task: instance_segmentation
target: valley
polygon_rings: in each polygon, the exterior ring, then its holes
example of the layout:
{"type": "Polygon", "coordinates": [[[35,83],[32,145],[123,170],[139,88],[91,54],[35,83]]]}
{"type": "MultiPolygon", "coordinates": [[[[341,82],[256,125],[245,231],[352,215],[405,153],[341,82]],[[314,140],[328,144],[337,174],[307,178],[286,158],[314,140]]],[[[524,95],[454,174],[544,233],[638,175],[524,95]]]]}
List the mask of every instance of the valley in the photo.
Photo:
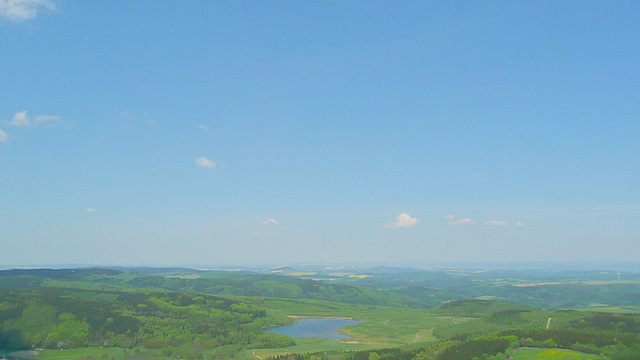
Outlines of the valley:
{"type": "Polygon", "coordinates": [[[625,359],[626,353],[637,354],[640,335],[639,294],[635,273],[624,273],[625,280],[606,280],[607,272],[524,272],[500,270],[445,270],[357,268],[341,269],[340,277],[321,280],[305,277],[330,275],[317,270],[278,269],[279,276],[260,271],[225,271],[141,268],[131,269],[88,268],[84,269],[45,269],[0,271],[0,346],[4,353],[36,349],[40,359],[201,359],[367,359],[371,358],[394,359],[499,359],[506,356],[527,359],[531,352],[520,348],[539,348],[538,358],[565,359],[581,352],[584,359],[625,359]],[[337,330],[341,339],[278,335],[264,329],[293,324],[302,318],[340,318],[360,321],[337,330]],[[543,352],[544,348],[571,350],[575,352],[543,352]],[[513,286],[526,283],[547,284],[534,286],[513,286]]]}

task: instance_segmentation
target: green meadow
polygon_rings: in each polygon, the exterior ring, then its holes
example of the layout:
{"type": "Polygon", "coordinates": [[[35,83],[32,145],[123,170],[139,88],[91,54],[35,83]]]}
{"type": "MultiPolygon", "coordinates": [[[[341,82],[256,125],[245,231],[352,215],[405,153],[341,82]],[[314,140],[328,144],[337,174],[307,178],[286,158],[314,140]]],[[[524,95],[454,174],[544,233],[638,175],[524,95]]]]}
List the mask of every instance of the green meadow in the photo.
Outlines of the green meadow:
{"type": "MultiPolygon", "coordinates": [[[[93,347],[89,347],[85,348],[80,348],[56,350],[51,349],[41,350],[39,352],[38,360],[54,360],[77,359],[86,359],[90,358],[99,359],[123,359],[130,355],[136,354],[135,350],[118,348],[114,347],[113,348],[93,347]]],[[[139,355],[140,351],[137,352],[139,355]]]]}
{"type": "Polygon", "coordinates": [[[312,339],[296,339],[296,345],[284,348],[274,349],[252,349],[247,353],[265,357],[289,353],[311,353],[321,351],[349,351],[393,347],[415,343],[433,342],[438,340],[433,333],[437,327],[453,326],[467,322],[474,319],[467,317],[460,317],[436,314],[427,310],[403,308],[396,308],[361,305],[342,304],[317,300],[257,298],[234,298],[252,303],[267,309],[267,314],[277,319],[283,323],[293,323],[296,319],[287,316],[330,317],[347,317],[363,321],[359,324],[345,327],[339,331],[352,337],[344,340],[312,339]]]}
{"type": "Polygon", "coordinates": [[[601,356],[597,355],[580,353],[568,350],[552,349],[535,349],[521,348],[516,351],[514,357],[510,360],[602,360],[601,356]]]}

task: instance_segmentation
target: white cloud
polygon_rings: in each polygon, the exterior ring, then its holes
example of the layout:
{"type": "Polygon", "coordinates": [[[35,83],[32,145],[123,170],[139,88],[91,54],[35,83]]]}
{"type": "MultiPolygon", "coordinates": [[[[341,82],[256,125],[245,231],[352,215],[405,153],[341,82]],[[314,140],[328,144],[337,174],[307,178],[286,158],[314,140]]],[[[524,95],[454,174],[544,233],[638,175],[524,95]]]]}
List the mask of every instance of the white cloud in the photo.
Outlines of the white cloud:
{"type": "Polygon", "coordinates": [[[508,222],[507,221],[499,220],[491,220],[493,221],[488,221],[484,222],[484,225],[493,226],[507,226],[508,224],[508,222]]]}
{"type": "Polygon", "coordinates": [[[24,126],[29,126],[30,124],[30,120],[28,116],[26,111],[21,111],[23,112],[18,112],[14,114],[14,116],[12,120],[9,124],[13,126],[19,127],[24,126]]]}
{"type": "Polygon", "coordinates": [[[14,114],[12,121],[8,124],[17,127],[21,127],[36,126],[46,124],[58,124],[63,122],[60,116],[54,115],[39,115],[32,119],[27,115],[27,111],[22,111],[14,114]]]}
{"type": "Polygon", "coordinates": [[[84,212],[89,213],[94,213],[98,211],[94,208],[89,208],[85,210],[84,211],[84,212]]]}
{"type": "Polygon", "coordinates": [[[154,125],[156,124],[156,120],[152,119],[145,119],[144,122],[149,125],[154,125]]]}
{"type": "Polygon", "coordinates": [[[43,8],[53,11],[56,9],[55,3],[50,0],[0,0],[0,16],[14,22],[19,22],[36,18],[40,9],[43,8]]]}
{"type": "Polygon", "coordinates": [[[396,220],[388,224],[383,225],[385,229],[386,228],[388,229],[401,228],[409,228],[414,226],[418,224],[419,220],[416,218],[411,217],[409,214],[405,213],[400,213],[396,218],[396,220]]]}
{"type": "Polygon", "coordinates": [[[208,126],[204,124],[200,124],[198,127],[202,130],[204,131],[208,131],[208,126]]]}
{"type": "Polygon", "coordinates": [[[475,220],[473,220],[469,218],[464,218],[462,219],[456,219],[448,222],[448,224],[453,226],[462,225],[471,225],[475,223],[475,220]]]}
{"type": "Polygon", "coordinates": [[[205,157],[200,157],[195,160],[195,162],[196,164],[203,167],[211,169],[215,169],[216,168],[216,164],[205,157]]]}
{"type": "Polygon", "coordinates": [[[526,225],[522,222],[517,222],[513,225],[518,226],[524,226],[526,225]]]}
{"type": "Polygon", "coordinates": [[[471,218],[456,219],[456,217],[452,214],[446,216],[447,221],[448,219],[448,224],[453,226],[460,225],[471,225],[475,223],[475,220],[469,219],[471,218]]]}
{"type": "Polygon", "coordinates": [[[0,130],[0,142],[7,142],[8,138],[8,136],[1,128],[0,130]]]}
{"type": "Polygon", "coordinates": [[[279,222],[275,219],[271,218],[267,218],[262,221],[262,224],[269,225],[279,225],[279,222]]]}

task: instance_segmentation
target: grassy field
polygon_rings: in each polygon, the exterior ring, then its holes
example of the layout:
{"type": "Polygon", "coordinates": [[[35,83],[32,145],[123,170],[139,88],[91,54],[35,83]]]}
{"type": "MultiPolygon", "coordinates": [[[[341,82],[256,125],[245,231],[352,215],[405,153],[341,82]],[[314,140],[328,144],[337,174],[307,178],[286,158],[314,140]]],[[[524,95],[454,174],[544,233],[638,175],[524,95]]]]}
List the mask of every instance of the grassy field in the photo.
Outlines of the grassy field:
{"type": "Polygon", "coordinates": [[[133,354],[135,350],[130,350],[119,348],[110,348],[88,347],[86,348],[81,348],[58,350],[40,350],[38,360],[54,360],[75,359],[79,359],[91,357],[97,359],[122,359],[128,354],[133,354]]]}
{"type": "MultiPolygon", "coordinates": [[[[296,339],[296,345],[291,347],[276,349],[253,349],[245,352],[247,358],[265,357],[289,353],[311,353],[319,351],[339,351],[358,350],[394,347],[407,344],[432,342],[437,340],[432,331],[437,327],[464,323],[473,319],[465,317],[458,317],[435,314],[425,310],[401,308],[378,307],[362,305],[353,305],[314,300],[298,300],[263,298],[257,299],[253,298],[253,302],[266,308],[269,315],[274,317],[283,322],[291,323],[296,320],[286,316],[350,317],[364,322],[354,325],[345,327],[339,331],[352,337],[342,340],[312,339],[296,339]]],[[[243,299],[244,301],[252,301],[249,298],[243,299]]]]}
{"type": "Polygon", "coordinates": [[[523,348],[516,351],[512,360],[600,360],[603,358],[598,355],[579,353],[573,351],[556,349],[535,349],[523,348]]]}
{"type": "Polygon", "coordinates": [[[242,355],[245,356],[241,359],[257,359],[257,355],[262,358],[290,353],[312,353],[322,351],[341,351],[362,350],[380,348],[378,344],[369,343],[367,344],[355,344],[347,343],[349,339],[342,341],[338,340],[334,340],[311,338],[307,339],[301,338],[296,340],[296,345],[289,347],[277,349],[253,349],[244,351],[242,355]]]}

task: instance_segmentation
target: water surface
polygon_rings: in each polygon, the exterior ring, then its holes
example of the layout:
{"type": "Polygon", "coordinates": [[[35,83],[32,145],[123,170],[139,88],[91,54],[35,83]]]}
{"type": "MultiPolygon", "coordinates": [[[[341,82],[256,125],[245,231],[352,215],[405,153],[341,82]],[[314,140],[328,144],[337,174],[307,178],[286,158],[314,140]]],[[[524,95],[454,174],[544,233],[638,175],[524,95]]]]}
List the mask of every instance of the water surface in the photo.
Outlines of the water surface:
{"type": "Polygon", "coordinates": [[[336,331],[345,326],[358,324],[362,321],[348,319],[334,318],[304,318],[292,325],[269,328],[266,331],[287,336],[301,338],[322,338],[336,340],[346,339],[350,337],[336,331]]]}

